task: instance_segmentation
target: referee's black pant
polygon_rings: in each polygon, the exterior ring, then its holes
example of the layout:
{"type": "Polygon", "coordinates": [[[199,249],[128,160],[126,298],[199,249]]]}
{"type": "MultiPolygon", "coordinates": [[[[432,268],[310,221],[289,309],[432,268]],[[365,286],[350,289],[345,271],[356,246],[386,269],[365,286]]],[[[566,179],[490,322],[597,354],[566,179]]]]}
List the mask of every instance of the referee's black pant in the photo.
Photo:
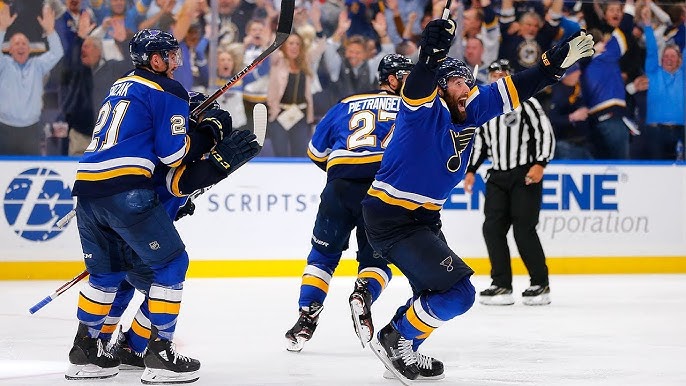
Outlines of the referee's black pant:
{"type": "Polygon", "coordinates": [[[526,185],[525,178],[530,166],[522,166],[506,171],[491,170],[486,185],[483,232],[491,266],[492,285],[512,289],[512,277],[511,258],[506,236],[510,227],[512,227],[515,241],[518,249],[531,278],[531,285],[548,286],[548,270],[545,260],[545,255],[536,231],[542,200],[542,183],[526,185]]]}

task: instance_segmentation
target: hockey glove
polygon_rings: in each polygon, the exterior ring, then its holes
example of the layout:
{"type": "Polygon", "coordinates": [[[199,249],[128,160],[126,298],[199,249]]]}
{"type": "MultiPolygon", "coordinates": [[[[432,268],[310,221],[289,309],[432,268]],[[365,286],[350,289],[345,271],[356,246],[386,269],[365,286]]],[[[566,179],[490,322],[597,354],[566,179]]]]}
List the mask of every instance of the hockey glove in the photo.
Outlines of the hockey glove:
{"type": "Polygon", "coordinates": [[[259,153],[261,147],[257,142],[254,134],[246,130],[239,130],[233,132],[216,145],[210,153],[209,159],[218,170],[226,175],[228,175],[253,158],[259,153]]]}
{"type": "Polygon", "coordinates": [[[595,53],[593,48],[594,44],[593,37],[584,30],[580,30],[575,34],[571,36],[564,41],[556,45],[544,53],[541,58],[539,65],[545,73],[558,80],[564,75],[566,69],[571,66],[579,60],[583,58],[592,56],[595,53]]]}
{"type": "Polygon", "coordinates": [[[177,221],[182,218],[188,215],[188,216],[193,215],[195,210],[195,206],[193,202],[189,199],[185,203],[182,207],[181,206],[177,212],[176,217],[174,221],[177,221]]]}
{"type": "Polygon", "coordinates": [[[441,61],[445,59],[453,41],[456,29],[456,25],[454,21],[450,19],[437,19],[429,22],[423,31],[419,44],[420,48],[419,61],[428,65],[429,69],[433,69],[437,68],[441,61]]]}
{"type": "Polygon", "coordinates": [[[204,114],[203,117],[197,125],[197,130],[205,133],[209,136],[214,139],[215,143],[221,142],[224,137],[228,136],[232,129],[232,120],[231,116],[227,111],[219,109],[215,109],[211,110],[207,110],[204,114]]]}

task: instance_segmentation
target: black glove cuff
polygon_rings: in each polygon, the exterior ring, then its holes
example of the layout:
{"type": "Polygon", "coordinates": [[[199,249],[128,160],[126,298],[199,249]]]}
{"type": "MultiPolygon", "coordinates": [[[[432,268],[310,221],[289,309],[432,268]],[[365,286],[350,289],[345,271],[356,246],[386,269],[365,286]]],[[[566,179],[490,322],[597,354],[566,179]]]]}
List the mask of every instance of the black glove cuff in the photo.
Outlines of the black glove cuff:
{"type": "Polygon", "coordinates": [[[549,55],[549,51],[545,51],[541,57],[541,59],[538,63],[539,68],[547,75],[552,79],[559,81],[564,74],[565,70],[556,65],[550,60],[549,55]]]}

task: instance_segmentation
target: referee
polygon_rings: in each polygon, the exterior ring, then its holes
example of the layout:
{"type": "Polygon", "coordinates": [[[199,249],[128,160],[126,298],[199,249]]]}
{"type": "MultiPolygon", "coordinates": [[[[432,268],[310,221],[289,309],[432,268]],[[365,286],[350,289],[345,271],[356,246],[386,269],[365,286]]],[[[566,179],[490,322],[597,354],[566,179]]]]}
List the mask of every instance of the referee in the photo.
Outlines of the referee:
{"type": "MultiPolygon", "coordinates": [[[[492,286],[480,293],[480,303],[488,305],[513,305],[511,258],[506,236],[512,226],[515,242],[530,276],[531,286],[522,293],[523,303],[527,305],[545,305],[550,303],[548,270],[540,241],[536,231],[542,200],[542,180],[544,168],[553,157],[555,146],[555,140],[551,125],[540,104],[535,98],[531,98],[511,112],[493,119],[476,130],[473,150],[464,180],[465,191],[471,194],[474,181],[474,174],[487,157],[492,159],[492,168],[488,171],[485,197],[483,233],[491,265],[492,286]]],[[[489,65],[489,81],[494,82],[499,79],[511,75],[512,69],[508,60],[500,59],[489,65]]]]}

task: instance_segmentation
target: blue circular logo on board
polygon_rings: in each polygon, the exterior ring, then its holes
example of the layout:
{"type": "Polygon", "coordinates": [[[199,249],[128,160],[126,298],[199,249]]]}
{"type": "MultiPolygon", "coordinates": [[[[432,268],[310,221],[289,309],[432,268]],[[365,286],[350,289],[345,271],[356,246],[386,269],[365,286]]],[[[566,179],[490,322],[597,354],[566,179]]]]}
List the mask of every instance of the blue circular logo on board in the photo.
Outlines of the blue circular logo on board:
{"type": "Polygon", "coordinates": [[[18,235],[27,240],[40,242],[49,240],[59,235],[63,231],[56,226],[56,222],[74,208],[75,204],[70,187],[57,172],[44,168],[34,168],[25,171],[14,178],[6,188],[3,203],[5,217],[11,229],[18,235]]]}

